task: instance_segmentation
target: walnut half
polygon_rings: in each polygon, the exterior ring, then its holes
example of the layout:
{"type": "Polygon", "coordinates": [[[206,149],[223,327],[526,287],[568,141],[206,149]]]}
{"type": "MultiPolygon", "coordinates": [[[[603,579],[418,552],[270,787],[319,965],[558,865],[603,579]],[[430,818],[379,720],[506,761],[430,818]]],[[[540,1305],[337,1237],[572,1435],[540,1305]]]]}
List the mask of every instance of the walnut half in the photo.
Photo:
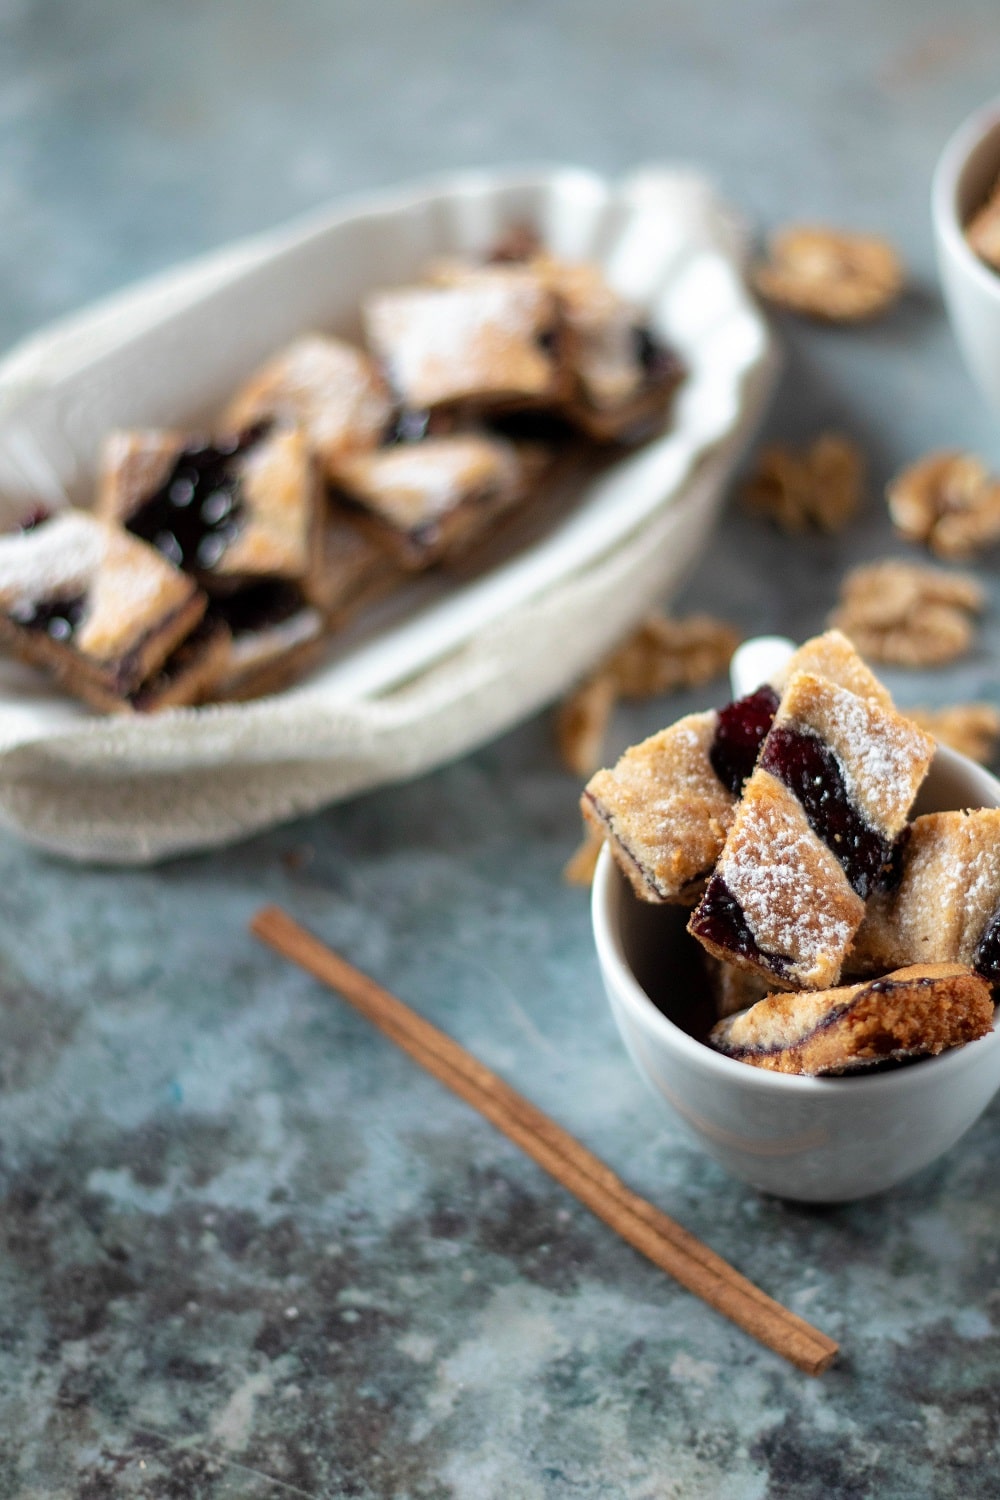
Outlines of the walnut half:
{"type": "Polygon", "coordinates": [[[852,569],[843,581],[839,606],[830,616],[830,624],[848,635],[862,655],[879,662],[914,667],[933,666],[953,660],[969,650],[974,634],[973,616],[983,610],[984,594],[976,580],[967,574],[954,573],[894,559],[852,569]]]}
{"type": "Polygon", "coordinates": [[[1000,485],[990,475],[984,463],[976,456],[955,451],[935,451],[905,469],[888,484],[886,495],[890,516],[898,532],[908,539],[926,543],[939,556],[956,559],[967,558],[979,550],[1000,540],[1000,485]]]}
{"type": "Polygon", "coordinates": [[[556,720],[557,743],[563,764],[575,775],[588,776],[598,768],[607,725],[617,699],[640,699],[703,684],[724,673],[741,637],[731,626],[708,615],[695,615],[675,620],[659,614],[651,614],[561,703],[556,720]]]}
{"type": "Polygon", "coordinates": [[[830,534],[841,530],[856,514],[861,502],[864,484],[864,459],[857,445],[839,433],[823,433],[805,451],[797,452],[783,445],[772,445],[761,450],[756,468],[744,488],[743,498],[747,508],[771,519],[784,531],[795,534],[812,526],[830,534]]]}
{"type": "Polygon", "coordinates": [[[790,226],[776,233],[769,242],[769,258],[756,267],[751,277],[756,290],[768,300],[795,311],[830,322],[856,322],[877,316],[892,304],[902,292],[904,281],[902,262],[893,247],[880,237],[842,232],[823,226],[790,226]]]}

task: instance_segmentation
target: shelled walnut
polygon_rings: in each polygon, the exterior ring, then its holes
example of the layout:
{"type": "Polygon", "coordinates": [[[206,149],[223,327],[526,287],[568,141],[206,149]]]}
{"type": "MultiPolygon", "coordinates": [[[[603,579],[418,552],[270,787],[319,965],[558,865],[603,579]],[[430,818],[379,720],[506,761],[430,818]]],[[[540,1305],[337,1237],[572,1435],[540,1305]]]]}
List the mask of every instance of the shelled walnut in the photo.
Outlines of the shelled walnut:
{"type": "Polygon", "coordinates": [[[798,533],[811,527],[830,533],[840,531],[858,512],[864,488],[864,459],[858,446],[844,435],[830,432],[822,434],[804,450],[799,451],[777,444],[764,448],[759,455],[756,468],[744,488],[743,499],[748,509],[771,519],[785,532],[798,533]]]}
{"type": "Polygon", "coordinates": [[[974,635],[974,617],[984,606],[983,591],[975,579],[966,574],[949,572],[893,558],[853,569],[843,580],[839,605],[830,616],[830,624],[848,635],[862,655],[879,662],[916,667],[938,665],[959,657],[969,649],[974,635]]]}
{"type": "Polygon", "coordinates": [[[948,450],[932,452],[899,473],[887,486],[887,500],[890,516],[898,532],[907,539],[926,543],[931,550],[943,558],[963,559],[1000,540],[1000,484],[990,474],[985,464],[975,455],[948,450]]]}
{"type": "Polygon", "coordinates": [[[888,308],[900,295],[904,282],[903,266],[897,253],[887,241],[875,236],[837,231],[827,226],[790,226],[775,233],[769,243],[769,258],[756,267],[751,277],[756,290],[768,300],[806,315],[830,322],[853,322],[873,318],[888,308]]]}

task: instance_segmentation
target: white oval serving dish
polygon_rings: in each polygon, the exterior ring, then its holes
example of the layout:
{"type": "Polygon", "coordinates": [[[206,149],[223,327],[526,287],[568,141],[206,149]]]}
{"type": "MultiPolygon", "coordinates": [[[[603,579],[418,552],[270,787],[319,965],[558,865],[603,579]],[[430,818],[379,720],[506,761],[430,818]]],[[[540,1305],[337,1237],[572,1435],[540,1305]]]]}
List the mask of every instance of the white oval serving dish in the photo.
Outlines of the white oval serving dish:
{"type": "Polygon", "coordinates": [[[739,227],[702,178],[690,173],[648,168],[614,184],[578,168],[462,174],[349,203],[222,252],[124,294],[30,341],[0,365],[0,498],[15,509],[28,498],[87,504],[99,442],[112,426],[200,426],[259,361],[298,333],[317,328],[356,336],[358,302],[370,287],[407,281],[436,254],[482,252],[511,224],[532,221],[559,255],[600,260],[613,283],[648,309],[652,324],[678,347],[690,369],[668,432],[585,481],[571,510],[514,556],[500,556],[466,579],[423,576],[332,643],[329,660],[301,685],[263,700],[130,718],[97,718],[18,664],[0,663],[0,821],[40,846],[75,858],[136,863],[220,843],[367,788],[420,773],[488,740],[563,691],[655,601],[665,597],[700,551],[712,527],[724,483],[762,413],[775,363],[766,326],[742,282],[739,227]]]}

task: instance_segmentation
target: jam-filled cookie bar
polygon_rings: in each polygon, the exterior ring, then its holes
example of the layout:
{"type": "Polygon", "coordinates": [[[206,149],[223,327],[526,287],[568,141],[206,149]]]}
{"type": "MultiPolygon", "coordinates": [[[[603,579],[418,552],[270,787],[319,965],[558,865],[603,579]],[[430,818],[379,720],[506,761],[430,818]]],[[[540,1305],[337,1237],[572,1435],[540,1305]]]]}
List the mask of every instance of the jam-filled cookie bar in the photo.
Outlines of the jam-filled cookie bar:
{"type": "Polygon", "coordinates": [[[905,963],[950,961],[967,964],[993,983],[1000,983],[1000,809],[986,808],[969,811],[946,811],[916,817],[899,848],[892,887],[873,897],[848,959],[851,971],[861,974],[883,971],[905,963]]]}
{"type": "Polygon", "coordinates": [[[744,783],[753,771],[762,744],[777,711],[781,685],[797,670],[812,671],[886,707],[892,700],[843,635],[832,630],[803,644],[773,681],[723,708],[690,715],[625,752],[615,767],[597,772],[587,785],[580,805],[587,823],[608,840],[612,854],[642,900],[692,905],[699,897],[724,845],[744,783]]]}
{"type": "Polygon", "coordinates": [[[969,967],[957,964],[915,965],[863,983],[819,991],[774,994],[759,1001],[749,1009],[720,1021],[710,1033],[709,1044],[721,1053],[759,1068],[786,1073],[817,1076],[851,1073],[877,1065],[933,1055],[980,1038],[992,1030],[993,1006],[989,985],[969,967]]]}
{"type": "Polygon", "coordinates": [[[262,577],[302,578],[310,568],[317,545],[320,497],[315,469],[302,429],[265,421],[230,437],[192,440],[172,432],[144,431],[113,433],[105,445],[96,511],[153,546],[177,566],[190,572],[213,593],[262,577]]]}
{"type": "Polygon", "coordinates": [[[893,709],[810,673],[797,671],[789,682],[736,811],[716,868],[688,927],[708,951],[725,961],[767,972],[784,986],[821,989],[837,982],[845,956],[864,916],[866,899],[890,876],[895,842],[932,758],[935,741],[893,709]]]}
{"type": "Polygon", "coordinates": [[[346,455],[373,449],[382,441],[392,422],[393,407],[388,388],[373,359],[365,352],[339,339],[310,334],[298,339],[262,367],[235,395],[220,420],[223,430],[241,432],[269,418],[301,427],[327,481],[336,480],[340,460],[346,455]]]}
{"type": "Polygon", "coordinates": [[[363,309],[368,343],[376,355],[401,406],[416,411],[446,407],[482,411],[549,405],[559,401],[566,388],[556,301],[551,291],[531,269],[517,265],[469,270],[452,284],[407,287],[379,292],[368,298],[363,309]]]}
{"type": "Polygon", "coordinates": [[[71,692],[96,706],[128,709],[128,697],[161,668],[172,651],[195,629],[206,610],[207,599],[196,583],[149,546],[90,514],[75,510],[58,513],[27,530],[0,536],[0,638],[18,657],[48,669],[71,692]]]}
{"type": "Polygon", "coordinates": [[[525,488],[522,464],[516,446],[501,439],[473,434],[458,434],[398,445],[342,460],[336,499],[351,508],[372,538],[407,569],[420,569],[462,549],[496,518],[523,498],[525,488]]]}

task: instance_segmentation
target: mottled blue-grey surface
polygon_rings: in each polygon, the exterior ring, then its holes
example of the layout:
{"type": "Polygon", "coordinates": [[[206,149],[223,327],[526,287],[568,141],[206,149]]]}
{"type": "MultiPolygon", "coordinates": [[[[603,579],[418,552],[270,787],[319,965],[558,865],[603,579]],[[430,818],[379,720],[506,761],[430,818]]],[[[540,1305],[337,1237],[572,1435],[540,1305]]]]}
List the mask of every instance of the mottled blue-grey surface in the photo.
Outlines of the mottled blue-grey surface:
{"type": "MultiPolygon", "coordinates": [[[[638,1088],[602,1001],[583,895],[560,884],[560,866],[577,838],[574,782],[558,768],[541,718],[463,763],[218,854],[139,874],[71,869],[0,841],[0,1167],[0,1495],[24,1497],[450,1497],[507,1500],[994,1496],[1000,1488],[1000,1111],[994,1106],[944,1161],[885,1198],[827,1211],[784,1206],[727,1181],[638,1088]],[[652,1269],[338,1002],[248,940],[246,919],[274,898],[455,1035],[770,1292],[844,1341],[843,1360],[819,1382],[786,1367],[652,1269]]],[[[262,0],[0,0],[0,344],[138,275],[347,191],[450,165],[561,158],[615,171],[657,156],[701,161],[760,225],[804,215],[886,231],[904,247],[919,287],[886,323],[853,333],[783,326],[789,361],[769,430],[789,438],[837,424],[863,438],[873,465],[869,511],[845,539],[788,541],[733,512],[682,602],[724,612],[745,628],[807,633],[820,625],[847,562],[895,551],[877,494],[892,469],[934,443],[972,445],[1000,464],[1000,440],[960,369],[934,289],[927,205],[928,174],[945,135],[1000,77],[996,0],[813,3],[809,0],[614,0],[264,4],[262,0]]],[[[997,694],[997,614],[962,670],[892,680],[905,702],[997,694]]],[[[697,703],[694,696],[621,713],[613,750],[697,703]]]]}

